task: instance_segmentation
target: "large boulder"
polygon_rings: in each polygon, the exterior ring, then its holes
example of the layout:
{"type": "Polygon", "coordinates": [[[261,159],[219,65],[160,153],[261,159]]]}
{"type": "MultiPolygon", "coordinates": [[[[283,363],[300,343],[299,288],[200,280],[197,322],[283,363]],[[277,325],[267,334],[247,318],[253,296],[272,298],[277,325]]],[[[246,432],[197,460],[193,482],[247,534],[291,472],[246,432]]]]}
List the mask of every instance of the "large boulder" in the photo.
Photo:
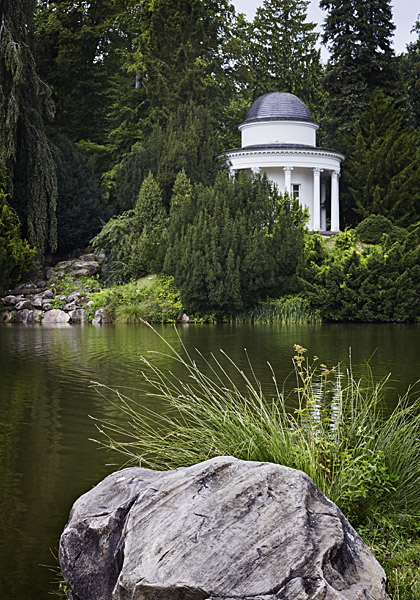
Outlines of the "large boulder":
{"type": "Polygon", "coordinates": [[[67,324],[70,320],[70,316],[62,310],[58,309],[53,309],[46,312],[45,313],[42,321],[43,325],[50,324],[67,324]]]}
{"type": "Polygon", "coordinates": [[[336,506],[325,497],[305,473],[274,464],[242,461],[229,457],[218,457],[194,466],[166,472],[157,472],[141,468],[129,468],[113,474],[75,502],[69,521],[61,537],[59,554],[62,571],[74,600],[326,600],[387,599],[384,572],[370,551],[336,506]]]}

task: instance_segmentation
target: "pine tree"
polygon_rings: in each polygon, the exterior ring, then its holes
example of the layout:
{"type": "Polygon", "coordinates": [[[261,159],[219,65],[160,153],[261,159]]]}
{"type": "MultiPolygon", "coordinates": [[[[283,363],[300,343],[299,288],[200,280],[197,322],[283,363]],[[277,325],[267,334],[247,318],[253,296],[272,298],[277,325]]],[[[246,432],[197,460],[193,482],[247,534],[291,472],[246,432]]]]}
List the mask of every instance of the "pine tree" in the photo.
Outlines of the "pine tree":
{"type": "Polygon", "coordinates": [[[0,161],[7,170],[9,177],[9,200],[11,205],[17,212],[21,221],[24,235],[36,249],[40,260],[47,251],[55,252],[57,241],[56,205],[57,191],[57,183],[55,167],[49,143],[45,131],[44,117],[52,117],[53,107],[48,89],[38,76],[33,53],[34,16],[36,0],[0,0],[0,14],[3,20],[0,32],[0,131],[0,161]]]}
{"type": "Polygon", "coordinates": [[[320,0],[320,7],[327,11],[324,26],[323,43],[329,48],[330,56],[325,77],[325,88],[328,93],[329,129],[330,139],[337,139],[337,134],[349,132],[352,126],[368,104],[373,90],[378,87],[388,94],[398,95],[399,91],[397,66],[392,45],[392,37],[395,27],[392,21],[392,12],[390,0],[320,0]]]}

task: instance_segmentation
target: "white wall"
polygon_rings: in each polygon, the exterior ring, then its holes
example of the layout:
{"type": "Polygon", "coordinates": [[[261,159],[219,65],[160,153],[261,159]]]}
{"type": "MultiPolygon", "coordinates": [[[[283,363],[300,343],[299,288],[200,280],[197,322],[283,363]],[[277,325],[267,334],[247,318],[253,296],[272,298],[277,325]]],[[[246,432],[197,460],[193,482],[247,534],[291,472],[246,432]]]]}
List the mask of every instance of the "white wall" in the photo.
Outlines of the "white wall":
{"type": "Polygon", "coordinates": [[[313,123],[289,121],[258,121],[258,122],[243,124],[239,127],[242,133],[242,147],[257,145],[284,144],[294,144],[316,146],[316,131],[319,127],[313,123]]]}

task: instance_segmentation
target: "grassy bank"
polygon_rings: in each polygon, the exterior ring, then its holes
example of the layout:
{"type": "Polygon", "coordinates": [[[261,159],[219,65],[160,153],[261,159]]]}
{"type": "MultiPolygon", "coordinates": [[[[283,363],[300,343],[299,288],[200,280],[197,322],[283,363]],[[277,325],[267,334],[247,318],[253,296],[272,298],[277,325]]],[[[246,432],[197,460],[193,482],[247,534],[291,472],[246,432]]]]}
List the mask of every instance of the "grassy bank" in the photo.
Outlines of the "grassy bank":
{"type": "Polygon", "coordinates": [[[342,373],[337,366],[328,368],[316,358],[308,362],[303,348],[296,346],[294,390],[289,394],[274,380],[276,392],[273,398],[266,396],[250,365],[247,373],[238,368],[225,356],[208,362],[202,356],[190,357],[185,353],[179,354],[170,348],[179,376],[159,369],[154,362],[144,358],[143,376],[150,393],[168,404],[168,412],[162,415],[141,409],[124,396],[97,383],[97,390],[127,414],[127,428],[121,428],[109,423],[101,423],[102,444],[120,451],[132,462],[157,469],[166,469],[190,465],[217,455],[232,455],[245,460],[268,461],[285,465],[305,471],[326,495],[338,505],[374,551],[386,570],[389,578],[389,592],[394,600],[413,600],[418,597],[420,533],[420,401],[407,392],[390,415],[386,414],[383,399],[385,381],[375,382],[372,377],[357,381],[351,372],[342,373]]]}
{"type": "MultiPolygon", "coordinates": [[[[131,324],[138,324],[142,322],[155,323],[166,323],[181,322],[185,313],[181,299],[180,292],[176,287],[171,276],[159,276],[151,274],[138,280],[123,284],[106,287],[93,277],[79,277],[78,286],[65,274],[59,279],[54,290],[59,294],[68,294],[73,291],[82,291],[85,298],[82,308],[86,309],[86,321],[91,321],[98,309],[104,309],[111,322],[131,324]]],[[[198,313],[188,314],[189,322],[206,323],[214,323],[218,322],[276,324],[322,322],[319,313],[311,309],[308,301],[299,296],[288,296],[283,298],[262,301],[245,313],[230,315],[219,313],[204,314],[198,313]]],[[[63,308],[65,301],[58,298],[51,302],[53,308],[63,308]]]]}

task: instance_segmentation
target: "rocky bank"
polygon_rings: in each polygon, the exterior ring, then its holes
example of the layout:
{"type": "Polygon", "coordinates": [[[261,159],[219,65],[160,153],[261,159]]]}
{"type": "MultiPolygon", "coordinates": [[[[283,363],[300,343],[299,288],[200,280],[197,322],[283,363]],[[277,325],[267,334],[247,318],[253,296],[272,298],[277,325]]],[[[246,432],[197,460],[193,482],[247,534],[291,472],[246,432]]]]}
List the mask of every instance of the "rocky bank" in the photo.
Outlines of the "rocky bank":
{"type": "MultiPolygon", "coordinates": [[[[16,288],[9,290],[0,300],[1,304],[7,308],[0,312],[0,322],[13,322],[27,324],[41,323],[46,324],[61,324],[84,323],[86,319],[87,309],[91,309],[93,302],[89,299],[90,295],[89,288],[83,284],[83,278],[96,276],[100,272],[103,256],[96,254],[86,254],[76,259],[59,262],[55,267],[45,268],[45,279],[34,282],[19,284],[16,288]],[[67,293],[63,289],[63,280],[71,283],[72,291],[67,293]]],[[[103,309],[99,309],[94,315],[92,323],[97,324],[109,321],[103,309]]]]}

